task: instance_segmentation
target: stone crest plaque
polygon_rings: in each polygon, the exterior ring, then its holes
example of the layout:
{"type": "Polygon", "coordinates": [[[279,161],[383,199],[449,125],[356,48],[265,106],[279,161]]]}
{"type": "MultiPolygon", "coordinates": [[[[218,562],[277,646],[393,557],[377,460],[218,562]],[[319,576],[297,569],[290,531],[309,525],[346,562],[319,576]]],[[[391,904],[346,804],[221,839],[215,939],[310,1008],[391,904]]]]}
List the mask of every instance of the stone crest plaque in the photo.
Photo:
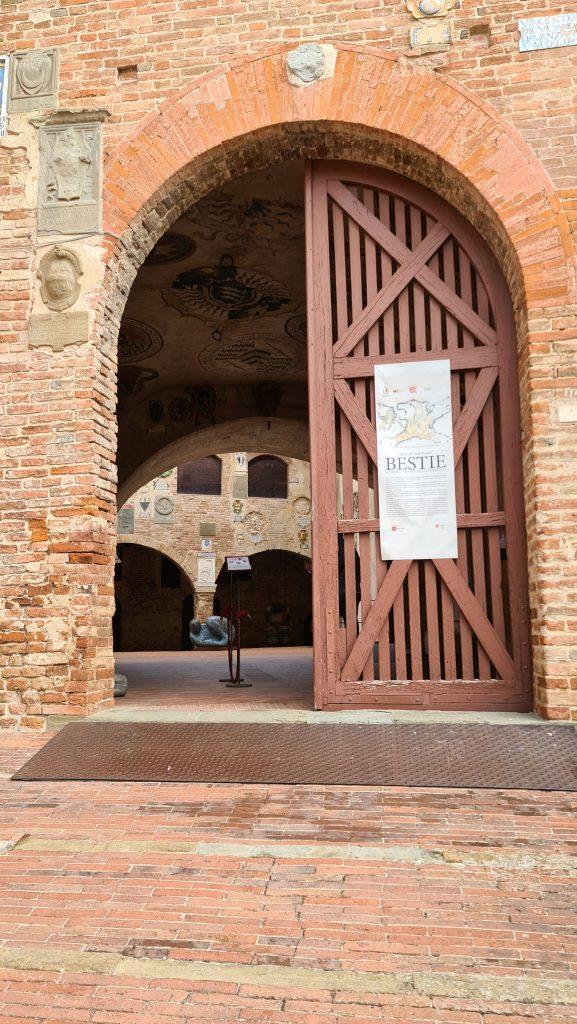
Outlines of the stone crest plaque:
{"type": "Polygon", "coordinates": [[[58,85],[59,53],[57,49],[43,50],[35,49],[13,53],[10,64],[10,79],[8,108],[11,113],[23,112],[55,108],[57,103],[58,85]]]}
{"type": "Polygon", "coordinates": [[[524,52],[577,45],[577,13],[567,13],[519,20],[520,37],[519,50],[524,52]]]}
{"type": "Polygon", "coordinates": [[[40,281],[41,297],[48,308],[55,311],[61,311],[73,305],[76,301],[80,293],[80,278],[83,274],[81,262],[75,251],[70,246],[55,246],[41,258],[37,275],[40,281]]]}
{"type": "Polygon", "coordinates": [[[40,152],[41,156],[39,182],[38,227],[39,232],[55,232],[70,234],[99,231],[100,225],[101,132],[99,123],[46,125],[40,128],[40,152]]]}
{"type": "Polygon", "coordinates": [[[134,533],[134,508],[131,506],[122,507],[117,514],[117,532],[119,535],[130,534],[134,533]]]}

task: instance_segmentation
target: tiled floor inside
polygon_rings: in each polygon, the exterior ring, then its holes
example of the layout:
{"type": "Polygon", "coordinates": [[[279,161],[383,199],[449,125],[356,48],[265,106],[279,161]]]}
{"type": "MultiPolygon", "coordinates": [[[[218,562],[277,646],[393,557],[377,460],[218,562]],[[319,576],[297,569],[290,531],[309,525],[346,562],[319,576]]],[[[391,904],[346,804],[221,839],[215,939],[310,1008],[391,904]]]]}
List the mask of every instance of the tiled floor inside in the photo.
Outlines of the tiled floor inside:
{"type": "Polygon", "coordinates": [[[218,651],[148,652],[120,653],[115,654],[116,670],[126,675],[129,681],[128,693],[116,704],[124,709],[148,708],[190,710],[217,710],[223,708],[313,709],[312,649],[307,647],[247,649],[241,652],[242,676],[253,686],[236,690],[227,687],[221,679],[229,677],[227,652],[218,651]]]}

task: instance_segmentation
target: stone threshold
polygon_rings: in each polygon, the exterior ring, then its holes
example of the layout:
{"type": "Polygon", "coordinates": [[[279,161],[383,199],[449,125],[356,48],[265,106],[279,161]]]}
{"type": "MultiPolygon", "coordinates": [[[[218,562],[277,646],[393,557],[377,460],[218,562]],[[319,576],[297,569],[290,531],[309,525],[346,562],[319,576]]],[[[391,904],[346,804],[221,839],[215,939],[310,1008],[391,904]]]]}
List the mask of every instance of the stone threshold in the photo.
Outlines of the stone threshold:
{"type": "Polygon", "coordinates": [[[384,726],[400,723],[426,725],[451,724],[531,725],[550,728],[577,727],[577,722],[565,721],[547,721],[532,713],[504,712],[474,712],[420,711],[348,710],[336,712],[311,711],[294,709],[264,709],[180,711],[176,709],[144,708],[126,708],[116,706],[85,717],[60,715],[48,716],[46,720],[48,732],[57,731],[67,724],[88,724],[96,722],[193,722],[282,724],[297,723],[321,725],[352,724],[362,725],[371,724],[384,726]]]}
{"type": "Polygon", "coordinates": [[[461,974],[441,972],[372,972],[218,962],[147,959],[107,952],[5,946],[0,948],[0,969],[46,972],[68,972],[153,979],[172,979],[190,982],[222,982],[242,986],[262,986],[289,991],[295,989],[315,989],[319,991],[339,991],[363,994],[396,994],[414,997],[476,999],[508,1003],[577,1006],[577,981],[557,978],[530,978],[517,975],[461,974]]]}

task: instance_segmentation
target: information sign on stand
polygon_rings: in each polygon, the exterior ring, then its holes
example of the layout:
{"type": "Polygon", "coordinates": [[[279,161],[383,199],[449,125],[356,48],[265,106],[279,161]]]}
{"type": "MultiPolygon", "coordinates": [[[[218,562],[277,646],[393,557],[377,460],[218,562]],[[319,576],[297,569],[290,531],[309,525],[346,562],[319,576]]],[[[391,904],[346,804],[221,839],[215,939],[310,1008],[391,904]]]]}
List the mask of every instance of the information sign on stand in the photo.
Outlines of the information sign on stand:
{"type": "Polygon", "coordinates": [[[240,660],[240,651],[241,623],[246,613],[240,609],[240,577],[242,573],[251,571],[250,558],[244,554],[239,556],[227,556],[225,560],[229,576],[230,590],[230,605],[226,613],[228,630],[228,650],[229,680],[220,680],[226,682],[227,686],[233,688],[241,688],[252,687],[251,683],[245,682],[241,675],[240,660]],[[236,667],[233,669],[233,629],[235,634],[236,644],[236,667]],[[236,577],[236,601],[235,603],[233,581],[236,577]]]}
{"type": "Polygon", "coordinates": [[[375,365],[375,391],[377,407],[377,443],[381,555],[383,560],[458,558],[452,416],[450,359],[375,365]]]}

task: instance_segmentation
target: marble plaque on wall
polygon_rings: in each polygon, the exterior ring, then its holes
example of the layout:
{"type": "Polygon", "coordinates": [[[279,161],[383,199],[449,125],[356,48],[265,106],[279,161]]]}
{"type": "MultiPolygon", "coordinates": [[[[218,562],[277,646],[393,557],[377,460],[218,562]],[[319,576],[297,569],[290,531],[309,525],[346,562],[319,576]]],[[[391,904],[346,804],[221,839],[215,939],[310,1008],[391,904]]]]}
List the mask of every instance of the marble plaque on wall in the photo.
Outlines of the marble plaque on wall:
{"type": "Polygon", "coordinates": [[[245,473],[232,473],[232,499],[242,499],[248,497],[248,475],[245,473]]]}
{"type": "Polygon", "coordinates": [[[35,50],[17,51],[11,55],[10,66],[10,80],[8,104],[8,110],[15,113],[51,109],[57,106],[59,55],[57,49],[43,50],[35,50]]]}
{"type": "Polygon", "coordinates": [[[101,187],[101,129],[98,123],[81,124],[67,123],[40,127],[40,162],[38,216],[38,231],[43,232],[57,232],[63,234],[72,234],[98,231],[100,227],[101,187]]]}
{"type": "Polygon", "coordinates": [[[519,50],[524,52],[577,45],[577,13],[568,13],[519,20],[520,37],[519,50]]]}
{"type": "Polygon", "coordinates": [[[88,310],[80,310],[58,313],[53,312],[47,313],[33,314],[29,321],[29,343],[31,347],[49,347],[58,352],[70,345],[86,343],[89,339],[90,320],[88,310]]]}
{"type": "Polygon", "coordinates": [[[134,533],[134,507],[122,507],[117,514],[117,532],[119,535],[130,534],[134,533]]]}

